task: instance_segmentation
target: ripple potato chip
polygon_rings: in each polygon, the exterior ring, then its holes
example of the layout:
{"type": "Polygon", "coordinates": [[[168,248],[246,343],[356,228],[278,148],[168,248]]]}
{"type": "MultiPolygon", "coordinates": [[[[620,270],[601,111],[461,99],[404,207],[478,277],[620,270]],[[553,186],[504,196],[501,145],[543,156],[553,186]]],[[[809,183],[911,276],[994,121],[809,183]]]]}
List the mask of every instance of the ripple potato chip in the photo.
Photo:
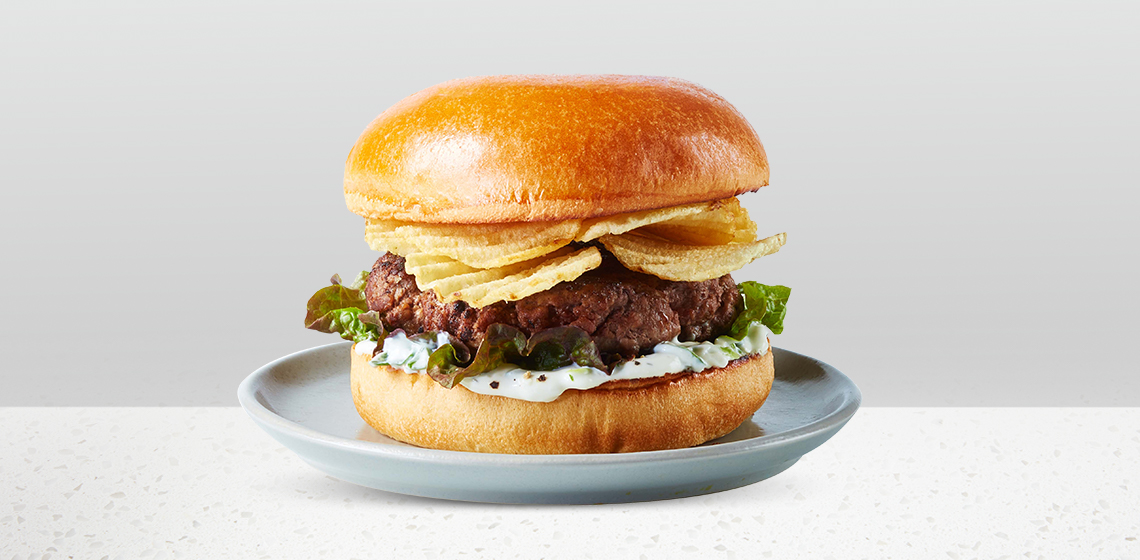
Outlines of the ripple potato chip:
{"type": "Polygon", "coordinates": [[[380,220],[368,220],[366,228],[366,240],[374,250],[392,252],[403,255],[419,252],[429,255],[446,256],[475,268],[494,268],[528,260],[549,253],[572,242],[580,227],[580,220],[569,220],[561,222],[534,222],[499,224],[427,224],[380,220]]]}
{"type": "Polygon", "coordinates": [[[430,255],[422,253],[411,253],[405,257],[405,271],[414,276],[418,287],[422,290],[426,290],[428,285],[441,280],[478,272],[484,270],[466,265],[449,257],[440,255],[430,255]]]}
{"type": "Polygon", "coordinates": [[[431,224],[384,220],[368,220],[365,237],[372,249],[405,255],[405,270],[414,277],[420,290],[433,290],[445,301],[462,300],[477,307],[500,301],[513,301],[577,277],[600,264],[600,250],[591,247],[571,246],[571,242],[600,242],[628,268],[670,280],[689,281],[707,280],[729,273],[763,255],[777,251],[784,242],[784,234],[756,241],[756,226],[736,198],[582,220],[489,224],[431,224]]]}
{"type": "Polygon", "coordinates": [[[560,282],[573,280],[582,274],[601,265],[601,254],[597,247],[589,246],[569,254],[547,260],[539,265],[495,281],[481,284],[455,292],[444,298],[444,301],[462,300],[476,307],[482,307],[498,301],[514,301],[551,288],[560,282]]]}
{"type": "Polygon", "coordinates": [[[652,224],[706,212],[719,202],[703,202],[692,204],[672,207],[590,219],[582,221],[581,229],[575,240],[583,242],[593,240],[608,234],[617,235],[652,224]]]}
{"type": "Polygon", "coordinates": [[[447,274],[442,267],[444,263],[426,266],[439,267],[431,270],[434,275],[420,276],[420,267],[405,265],[406,271],[414,276],[420,290],[433,290],[445,301],[455,301],[451,297],[457,292],[479,285],[499,280],[539,266],[552,259],[569,254],[574,251],[569,247],[564,247],[550,254],[519,263],[487,269],[474,269],[455,261],[448,262],[455,274],[447,274]]]}
{"type": "Polygon", "coordinates": [[[741,240],[735,230],[744,230],[751,221],[734,198],[720,201],[698,203],[584,220],[467,225],[463,224],[428,224],[386,220],[368,220],[366,228],[366,240],[375,251],[388,251],[406,256],[417,252],[427,256],[445,256],[474,268],[494,268],[525,261],[549,253],[574,241],[588,242],[605,235],[615,235],[657,224],[669,224],[661,233],[675,232],[683,241],[697,239],[728,239],[720,230],[731,227],[733,240],[741,240]]]}
{"type": "Polygon", "coordinates": [[[701,281],[713,279],[736,270],[762,256],[777,252],[786,240],[786,234],[782,233],[750,243],[733,243],[718,245],[686,245],[635,233],[603,236],[600,241],[625,267],[669,280],[680,281],[701,281]]]}
{"type": "Polygon", "coordinates": [[[731,243],[748,243],[756,240],[756,224],[750,219],[746,210],[740,205],[738,200],[734,198],[715,202],[707,211],[688,215],[683,215],[660,222],[649,224],[641,228],[639,232],[658,236],[680,244],[697,245],[715,245],[731,243]]]}

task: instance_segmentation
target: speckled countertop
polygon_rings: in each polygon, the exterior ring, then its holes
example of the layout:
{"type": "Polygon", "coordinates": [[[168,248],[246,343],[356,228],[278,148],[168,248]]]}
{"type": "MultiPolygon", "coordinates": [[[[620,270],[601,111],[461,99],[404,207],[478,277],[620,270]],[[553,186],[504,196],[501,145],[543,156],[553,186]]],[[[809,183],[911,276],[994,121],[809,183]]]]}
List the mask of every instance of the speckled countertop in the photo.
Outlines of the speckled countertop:
{"type": "Polygon", "coordinates": [[[837,436],[786,472],[755,485],[718,494],[662,502],[593,506],[512,506],[449,502],[390,494],[340,482],[309,467],[261,431],[237,408],[0,408],[0,559],[83,558],[582,558],[1022,558],[1140,558],[1140,409],[924,409],[864,408],[837,436]]]}

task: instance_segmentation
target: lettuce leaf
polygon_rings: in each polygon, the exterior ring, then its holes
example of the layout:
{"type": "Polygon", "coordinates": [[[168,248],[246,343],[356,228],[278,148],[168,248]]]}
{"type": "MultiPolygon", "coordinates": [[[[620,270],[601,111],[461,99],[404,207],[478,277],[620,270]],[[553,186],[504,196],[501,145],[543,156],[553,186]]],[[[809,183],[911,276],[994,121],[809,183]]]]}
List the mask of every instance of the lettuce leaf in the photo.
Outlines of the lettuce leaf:
{"type": "Polygon", "coordinates": [[[338,333],[343,338],[357,342],[364,340],[379,340],[383,338],[384,328],[377,313],[369,311],[363,288],[369,273],[364,271],[359,274],[351,285],[346,286],[342,284],[339,275],[335,275],[330,279],[331,285],[316,292],[309,300],[306,307],[305,326],[310,329],[328,333],[338,333]]]}
{"type": "Polygon", "coordinates": [[[452,388],[464,378],[490,371],[507,364],[534,371],[547,371],[574,364],[604,369],[605,365],[602,360],[595,344],[586,332],[576,327],[567,326],[548,329],[535,334],[528,339],[519,329],[503,324],[492,324],[469,364],[463,359],[466,349],[461,343],[456,342],[440,347],[429,358],[428,375],[446,388],[452,388]]]}
{"type": "Polygon", "coordinates": [[[469,361],[470,355],[465,345],[458,341],[452,341],[451,343],[441,346],[429,356],[427,374],[442,386],[450,389],[465,377],[463,364],[469,361]]]}
{"type": "Polygon", "coordinates": [[[544,330],[535,334],[528,339],[525,353],[529,369],[540,371],[547,371],[573,364],[601,369],[606,368],[591,337],[582,329],[570,326],[564,326],[544,330]]]}
{"type": "Polygon", "coordinates": [[[733,323],[728,334],[733,338],[740,340],[746,335],[750,326],[754,322],[759,322],[765,325],[775,334],[780,334],[783,330],[783,322],[786,312],[786,305],[790,295],[790,288],[783,286],[770,286],[751,281],[746,281],[737,285],[744,301],[744,307],[733,323]]]}

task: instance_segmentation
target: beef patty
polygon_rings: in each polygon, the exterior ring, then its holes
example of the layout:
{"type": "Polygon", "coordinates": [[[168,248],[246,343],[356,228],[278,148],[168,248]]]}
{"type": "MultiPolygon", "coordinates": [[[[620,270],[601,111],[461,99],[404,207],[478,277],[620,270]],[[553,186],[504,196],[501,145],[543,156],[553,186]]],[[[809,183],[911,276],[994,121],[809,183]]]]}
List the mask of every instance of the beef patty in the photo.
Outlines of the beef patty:
{"type": "Polygon", "coordinates": [[[552,327],[575,326],[590,334],[605,360],[634,357],[663,341],[678,337],[683,341],[708,340],[727,331],[742,306],[742,299],[730,275],[702,282],[677,282],[664,280],[625,269],[611,256],[607,255],[600,268],[587,272],[574,281],[560,283],[550,289],[513,302],[500,302],[481,308],[475,308],[462,301],[442,303],[433,291],[420,292],[413,277],[404,270],[404,257],[387,252],[377,260],[370,273],[365,292],[370,309],[379,312],[385,325],[412,333],[427,331],[446,331],[473,349],[478,346],[490,324],[501,323],[516,327],[528,335],[552,327]]]}

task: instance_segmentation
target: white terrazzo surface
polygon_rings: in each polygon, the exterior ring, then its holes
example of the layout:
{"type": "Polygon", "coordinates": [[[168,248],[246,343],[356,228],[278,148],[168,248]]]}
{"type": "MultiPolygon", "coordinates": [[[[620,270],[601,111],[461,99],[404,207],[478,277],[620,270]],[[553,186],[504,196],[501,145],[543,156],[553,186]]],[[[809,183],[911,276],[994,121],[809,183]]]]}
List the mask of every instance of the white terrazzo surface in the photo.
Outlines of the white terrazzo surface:
{"type": "Polygon", "coordinates": [[[660,502],[606,506],[517,506],[458,503],[388,494],[337,481],[309,467],[262,432],[237,408],[0,408],[0,559],[83,558],[729,558],[1140,558],[1140,409],[862,409],[836,437],[778,477],[748,487],[713,495],[660,502]]]}

